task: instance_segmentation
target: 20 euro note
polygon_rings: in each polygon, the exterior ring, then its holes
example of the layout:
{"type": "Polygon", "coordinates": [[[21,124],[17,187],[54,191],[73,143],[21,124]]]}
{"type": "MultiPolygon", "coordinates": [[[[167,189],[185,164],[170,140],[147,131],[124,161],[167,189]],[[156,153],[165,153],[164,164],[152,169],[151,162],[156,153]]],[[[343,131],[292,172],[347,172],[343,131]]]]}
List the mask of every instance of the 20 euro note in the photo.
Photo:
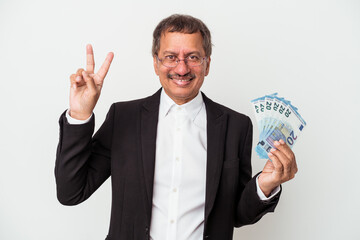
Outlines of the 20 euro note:
{"type": "Polygon", "coordinates": [[[271,148],[275,148],[274,142],[282,139],[291,149],[297,141],[306,124],[304,120],[298,112],[296,107],[291,104],[291,102],[283,98],[278,97],[276,93],[255,99],[251,101],[253,105],[256,118],[259,130],[259,141],[255,149],[261,159],[267,159],[271,148]]]}
{"type": "Polygon", "coordinates": [[[270,114],[268,113],[270,109],[271,110],[272,101],[268,99],[271,99],[278,94],[277,93],[273,93],[275,94],[268,95],[255,99],[251,101],[253,103],[254,107],[255,115],[258,125],[259,131],[262,133],[267,132],[268,122],[272,120],[270,118],[269,120],[270,114]]]}

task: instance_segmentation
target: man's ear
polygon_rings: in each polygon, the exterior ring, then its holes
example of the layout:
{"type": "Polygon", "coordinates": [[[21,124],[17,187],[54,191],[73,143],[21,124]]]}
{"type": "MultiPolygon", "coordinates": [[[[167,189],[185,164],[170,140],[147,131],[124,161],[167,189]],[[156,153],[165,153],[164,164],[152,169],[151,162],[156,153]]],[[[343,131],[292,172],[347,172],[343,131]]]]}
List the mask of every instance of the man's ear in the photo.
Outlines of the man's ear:
{"type": "Polygon", "coordinates": [[[209,73],[210,67],[211,57],[208,57],[206,61],[206,62],[205,76],[207,76],[209,73]]]}
{"type": "Polygon", "coordinates": [[[156,75],[159,76],[158,68],[158,64],[157,57],[155,56],[153,56],[153,60],[154,68],[156,75]]]}

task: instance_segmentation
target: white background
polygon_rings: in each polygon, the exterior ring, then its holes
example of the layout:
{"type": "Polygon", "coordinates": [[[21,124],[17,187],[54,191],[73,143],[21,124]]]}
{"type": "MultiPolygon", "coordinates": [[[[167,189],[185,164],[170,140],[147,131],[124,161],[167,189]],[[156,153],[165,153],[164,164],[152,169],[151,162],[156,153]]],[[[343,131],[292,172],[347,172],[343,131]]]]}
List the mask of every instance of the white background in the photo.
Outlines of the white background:
{"type": "MultiPolygon", "coordinates": [[[[95,240],[104,239],[108,230],[111,199],[109,180],[87,201],[75,207],[64,207],[57,201],[54,174],[55,155],[58,138],[58,117],[68,106],[69,76],[79,68],[85,66],[85,47],[88,42],[93,44],[96,63],[100,65],[109,51],[114,51],[115,57],[105,82],[101,97],[95,110],[97,129],[102,122],[112,102],[140,98],[153,93],[161,86],[153,70],[151,53],[152,31],[160,20],[174,13],[190,14],[203,20],[211,30],[214,44],[210,73],[201,89],[212,99],[250,116],[254,123],[254,144],[259,134],[249,100],[274,92],[291,100],[309,124],[294,149],[298,163],[299,171],[294,180],[283,185],[283,191],[280,202],[274,214],[268,214],[257,224],[240,228],[235,231],[234,239],[256,239],[297,240],[310,239],[347,240],[360,239],[359,218],[360,211],[359,170],[359,137],[360,43],[360,1],[283,0],[273,1],[196,1],[192,0],[172,1],[90,1],[0,0],[0,102],[1,106],[0,135],[0,239],[5,240],[83,240],[95,240]]],[[[253,173],[260,171],[265,163],[253,153],[253,173]]]]}

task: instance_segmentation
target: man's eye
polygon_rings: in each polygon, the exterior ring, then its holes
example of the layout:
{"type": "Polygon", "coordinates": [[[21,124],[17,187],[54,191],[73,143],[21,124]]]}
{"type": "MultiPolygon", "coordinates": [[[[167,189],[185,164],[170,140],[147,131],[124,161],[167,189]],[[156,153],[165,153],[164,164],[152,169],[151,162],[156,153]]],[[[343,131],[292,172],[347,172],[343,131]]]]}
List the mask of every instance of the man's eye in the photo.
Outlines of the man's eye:
{"type": "Polygon", "coordinates": [[[189,57],[188,55],[188,59],[191,61],[198,61],[200,58],[198,56],[194,55],[190,55],[189,57]]]}
{"type": "Polygon", "coordinates": [[[164,59],[173,61],[177,58],[173,55],[168,55],[164,57],[166,58],[164,59]]]}

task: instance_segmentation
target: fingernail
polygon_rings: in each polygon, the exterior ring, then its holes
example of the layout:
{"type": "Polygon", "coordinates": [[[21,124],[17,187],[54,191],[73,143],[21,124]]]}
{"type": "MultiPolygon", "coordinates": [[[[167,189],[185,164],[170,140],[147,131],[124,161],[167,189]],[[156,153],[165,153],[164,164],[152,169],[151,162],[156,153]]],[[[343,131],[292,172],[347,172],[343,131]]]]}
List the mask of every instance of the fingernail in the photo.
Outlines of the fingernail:
{"type": "Polygon", "coordinates": [[[76,81],[80,81],[81,79],[80,75],[79,77],[78,75],[76,78],[76,81]]]}
{"type": "MultiPolygon", "coordinates": [[[[275,146],[279,146],[281,144],[277,141],[275,141],[274,144],[275,146]]],[[[281,141],[281,140],[280,139],[280,141],[281,141]]]]}
{"type": "Polygon", "coordinates": [[[268,156],[272,156],[274,155],[270,152],[269,151],[268,156]]]}
{"type": "Polygon", "coordinates": [[[286,143],[281,139],[278,141],[282,144],[286,143]]]}
{"type": "Polygon", "coordinates": [[[273,148],[269,151],[274,152],[275,152],[275,149],[273,148]]]}

